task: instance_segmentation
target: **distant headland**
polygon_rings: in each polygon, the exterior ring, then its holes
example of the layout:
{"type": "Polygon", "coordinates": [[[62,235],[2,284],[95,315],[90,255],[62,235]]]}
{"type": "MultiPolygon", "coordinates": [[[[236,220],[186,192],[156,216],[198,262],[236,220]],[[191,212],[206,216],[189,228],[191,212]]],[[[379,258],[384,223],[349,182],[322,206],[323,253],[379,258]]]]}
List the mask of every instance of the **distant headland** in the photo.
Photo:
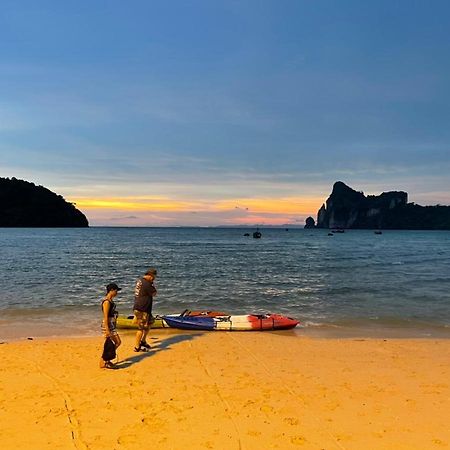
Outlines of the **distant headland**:
{"type": "Polygon", "coordinates": [[[317,225],[311,217],[307,218],[305,228],[368,229],[393,229],[416,230],[450,230],[450,206],[422,206],[407,202],[408,194],[402,191],[385,192],[377,196],[371,195],[365,196],[363,192],[357,192],[339,180],[333,186],[332,193],[317,213],[317,225]]]}
{"type": "Polygon", "coordinates": [[[85,215],[80,211],[71,203],[65,201],[63,197],[42,186],[37,186],[33,183],[17,179],[13,178],[0,178],[0,227],[88,227],[89,223],[85,215]]]}

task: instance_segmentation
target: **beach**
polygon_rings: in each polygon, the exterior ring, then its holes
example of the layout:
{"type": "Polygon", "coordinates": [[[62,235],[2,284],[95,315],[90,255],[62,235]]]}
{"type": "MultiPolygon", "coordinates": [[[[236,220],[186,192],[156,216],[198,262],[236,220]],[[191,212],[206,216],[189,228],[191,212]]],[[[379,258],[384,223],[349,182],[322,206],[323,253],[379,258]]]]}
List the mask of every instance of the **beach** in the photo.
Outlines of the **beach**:
{"type": "Polygon", "coordinates": [[[4,342],[0,346],[0,440],[4,449],[186,449],[288,449],[292,448],[319,449],[437,449],[450,447],[450,339],[385,339],[365,338],[329,339],[305,337],[292,332],[185,332],[166,330],[151,330],[149,341],[154,349],[148,354],[132,352],[134,333],[123,331],[118,370],[99,369],[98,362],[102,344],[102,337],[34,339],[4,342]]]}

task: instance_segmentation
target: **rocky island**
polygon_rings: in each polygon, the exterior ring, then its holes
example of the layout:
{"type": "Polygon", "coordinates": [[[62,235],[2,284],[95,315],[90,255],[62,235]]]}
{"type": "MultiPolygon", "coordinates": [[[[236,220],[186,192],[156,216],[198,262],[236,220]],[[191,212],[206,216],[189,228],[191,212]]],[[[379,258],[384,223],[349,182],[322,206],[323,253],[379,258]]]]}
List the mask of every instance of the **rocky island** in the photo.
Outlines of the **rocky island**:
{"type": "Polygon", "coordinates": [[[13,178],[0,178],[0,227],[89,227],[87,217],[71,203],[65,201],[63,197],[42,186],[37,186],[33,183],[17,179],[13,178]]]}
{"type": "Polygon", "coordinates": [[[317,216],[317,228],[356,229],[394,229],[417,230],[450,230],[450,206],[422,206],[412,203],[408,203],[408,193],[401,191],[385,192],[378,196],[372,195],[365,196],[363,192],[357,192],[339,180],[334,184],[332,192],[326,202],[320,209],[317,216]]]}

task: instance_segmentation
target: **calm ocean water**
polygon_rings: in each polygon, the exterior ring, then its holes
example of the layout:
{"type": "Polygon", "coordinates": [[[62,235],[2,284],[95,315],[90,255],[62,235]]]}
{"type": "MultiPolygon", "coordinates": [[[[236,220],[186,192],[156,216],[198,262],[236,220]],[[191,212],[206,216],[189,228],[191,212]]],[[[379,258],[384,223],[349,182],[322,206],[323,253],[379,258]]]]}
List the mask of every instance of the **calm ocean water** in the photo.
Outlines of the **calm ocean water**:
{"type": "Polygon", "coordinates": [[[132,311],[134,283],[148,266],[156,266],[159,272],[157,283],[159,294],[155,301],[154,312],[158,314],[180,312],[186,308],[222,310],[235,314],[257,312],[276,312],[299,318],[304,326],[297,332],[324,331],[344,335],[354,329],[360,334],[406,332],[411,336],[450,336],[450,232],[410,231],[384,231],[382,235],[375,235],[373,231],[353,230],[330,237],[327,230],[279,229],[262,229],[263,237],[259,240],[243,236],[247,229],[181,228],[91,228],[87,229],[0,229],[0,339],[41,335],[69,334],[76,335],[99,334],[100,303],[106,283],[116,281],[123,289],[118,297],[119,313],[128,314],[132,311]]]}

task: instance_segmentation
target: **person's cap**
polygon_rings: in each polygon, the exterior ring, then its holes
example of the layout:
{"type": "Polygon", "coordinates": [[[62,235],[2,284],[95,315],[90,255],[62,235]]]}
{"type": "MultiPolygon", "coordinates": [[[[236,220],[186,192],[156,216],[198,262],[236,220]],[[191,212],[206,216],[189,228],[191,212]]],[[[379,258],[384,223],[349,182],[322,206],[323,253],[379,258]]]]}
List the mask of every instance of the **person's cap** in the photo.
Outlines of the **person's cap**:
{"type": "Polygon", "coordinates": [[[109,292],[113,290],[119,291],[122,289],[115,283],[109,283],[106,287],[107,292],[109,292]]]}
{"type": "Polygon", "coordinates": [[[145,273],[145,275],[151,275],[156,276],[157,274],[157,270],[154,268],[149,268],[145,273]]]}

